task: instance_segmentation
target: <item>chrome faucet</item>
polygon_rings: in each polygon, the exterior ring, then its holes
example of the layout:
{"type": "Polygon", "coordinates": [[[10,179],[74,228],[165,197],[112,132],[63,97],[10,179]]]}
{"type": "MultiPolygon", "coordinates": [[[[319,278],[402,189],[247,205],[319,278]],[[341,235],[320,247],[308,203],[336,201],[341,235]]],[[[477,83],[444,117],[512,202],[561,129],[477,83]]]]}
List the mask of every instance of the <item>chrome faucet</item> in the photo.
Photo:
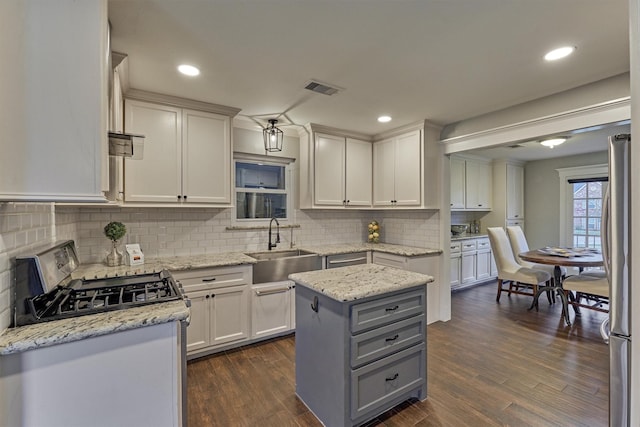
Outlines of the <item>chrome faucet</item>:
{"type": "Polygon", "coordinates": [[[280,244],[279,224],[278,220],[274,217],[272,217],[269,224],[269,230],[268,235],[269,239],[268,246],[268,250],[270,250],[275,247],[276,247],[279,242],[280,244]],[[276,238],[275,243],[272,243],[272,225],[273,221],[275,221],[277,226],[276,238]]]}

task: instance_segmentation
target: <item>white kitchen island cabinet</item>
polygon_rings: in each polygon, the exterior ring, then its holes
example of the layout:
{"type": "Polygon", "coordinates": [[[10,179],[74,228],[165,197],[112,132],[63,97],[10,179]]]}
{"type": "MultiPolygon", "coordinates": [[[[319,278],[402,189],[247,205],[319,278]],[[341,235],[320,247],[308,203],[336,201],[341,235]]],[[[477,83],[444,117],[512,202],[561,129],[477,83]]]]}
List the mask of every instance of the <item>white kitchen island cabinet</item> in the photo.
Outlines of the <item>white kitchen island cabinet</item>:
{"type": "Polygon", "coordinates": [[[427,395],[426,367],[426,284],[434,279],[430,276],[383,266],[368,264],[289,275],[296,283],[296,394],[323,424],[330,427],[361,425],[409,398],[425,399],[427,395]]]}
{"type": "Polygon", "coordinates": [[[222,110],[230,115],[181,107],[190,104],[188,100],[173,102],[176,98],[169,98],[166,103],[150,102],[145,99],[162,99],[166,97],[153,96],[141,91],[126,94],[129,98],[125,100],[125,132],[145,135],[142,159],[125,158],[124,179],[125,204],[146,203],[156,203],[172,205],[189,205],[232,206],[232,158],[231,119],[235,109],[222,110]]]}

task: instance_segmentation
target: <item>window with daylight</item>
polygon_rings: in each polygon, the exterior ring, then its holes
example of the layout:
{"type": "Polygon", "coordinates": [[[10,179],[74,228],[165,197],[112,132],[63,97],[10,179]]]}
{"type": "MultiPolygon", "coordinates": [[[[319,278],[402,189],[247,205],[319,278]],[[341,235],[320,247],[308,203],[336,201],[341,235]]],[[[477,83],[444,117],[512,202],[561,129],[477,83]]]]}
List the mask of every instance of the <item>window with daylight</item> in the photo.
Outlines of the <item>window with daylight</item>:
{"type": "Polygon", "coordinates": [[[590,248],[601,250],[601,220],[603,201],[608,184],[608,165],[595,165],[591,166],[577,167],[558,169],[560,177],[560,246],[590,248]]]}
{"type": "Polygon", "coordinates": [[[573,179],[568,181],[572,185],[573,205],[573,210],[572,215],[573,219],[572,240],[572,247],[601,249],[601,225],[602,205],[607,183],[605,178],[595,178],[588,180],[573,179]]]}
{"type": "Polygon", "coordinates": [[[273,162],[268,163],[259,161],[235,159],[235,168],[236,220],[244,222],[267,220],[273,217],[286,220],[288,218],[289,188],[288,169],[286,164],[280,164],[273,162]]]}

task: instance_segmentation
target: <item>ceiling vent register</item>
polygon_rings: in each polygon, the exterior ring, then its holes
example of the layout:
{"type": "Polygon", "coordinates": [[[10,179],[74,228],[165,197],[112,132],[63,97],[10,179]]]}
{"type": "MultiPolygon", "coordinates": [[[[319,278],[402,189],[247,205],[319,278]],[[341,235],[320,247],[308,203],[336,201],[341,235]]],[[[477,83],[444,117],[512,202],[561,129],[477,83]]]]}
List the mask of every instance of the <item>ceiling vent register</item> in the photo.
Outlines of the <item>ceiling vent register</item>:
{"type": "Polygon", "coordinates": [[[341,89],[337,87],[331,86],[325,83],[320,82],[315,80],[311,80],[306,84],[305,89],[318,93],[328,95],[332,95],[338,93],[341,89]]]}

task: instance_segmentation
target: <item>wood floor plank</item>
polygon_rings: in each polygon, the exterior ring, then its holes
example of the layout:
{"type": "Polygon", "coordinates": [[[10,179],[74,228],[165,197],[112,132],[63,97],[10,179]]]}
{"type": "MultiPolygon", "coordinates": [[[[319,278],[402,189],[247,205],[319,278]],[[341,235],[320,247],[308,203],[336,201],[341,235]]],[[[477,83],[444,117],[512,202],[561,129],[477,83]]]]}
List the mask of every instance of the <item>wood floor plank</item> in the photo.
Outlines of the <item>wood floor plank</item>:
{"type": "MultiPolygon", "coordinates": [[[[530,297],[503,294],[500,303],[495,302],[495,283],[452,294],[452,321],[430,324],[427,329],[427,348],[428,398],[422,402],[415,400],[405,402],[368,423],[366,427],[435,426],[535,426],[608,426],[608,347],[599,337],[599,324],[607,315],[584,309],[580,318],[571,312],[572,325],[567,327],[561,317],[561,304],[549,304],[542,297],[538,311],[529,311],[530,297]]],[[[295,395],[295,336],[290,335],[191,361],[188,365],[188,417],[190,426],[287,426],[314,427],[322,425],[295,395]]]]}

